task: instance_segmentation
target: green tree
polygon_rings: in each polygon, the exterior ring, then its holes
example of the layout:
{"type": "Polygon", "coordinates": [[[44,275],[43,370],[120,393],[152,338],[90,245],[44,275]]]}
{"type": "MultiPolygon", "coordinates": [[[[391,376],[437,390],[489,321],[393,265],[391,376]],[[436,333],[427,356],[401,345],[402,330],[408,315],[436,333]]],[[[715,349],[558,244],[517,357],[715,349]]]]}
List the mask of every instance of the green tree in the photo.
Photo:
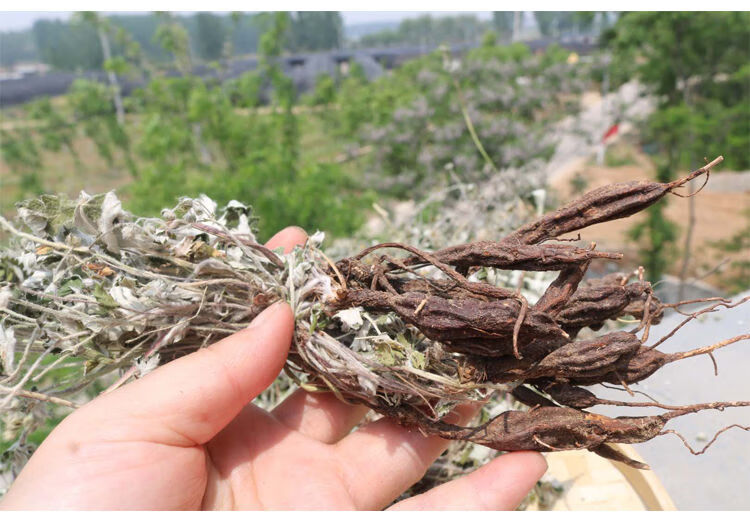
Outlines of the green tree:
{"type": "Polygon", "coordinates": [[[195,16],[197,30],[196,35],[196,46],[200,57],[209,60],[215,60],[221,58],[226,36],[226,29],[220,17],[210,13],[202,12],[195,16]]]}
{"type": "Polygon", "coordinates": [[[373,46],[406,45],[435,46],[442,44],[476,43],[485,30],[491,28],[491,24],[483,22],[472,15],[448,16],[438,18],[427,15],[415,18],[402,20],[396,30],[387,30],[364,36],[360,40],[359,45],[364,47],[373,46]]]}
{"type": "Polygon", "coordinates": [[[325,50],[339,48],[343,39],[343,23],[339,11],[300,11],[292,14],[290,20],[288,43],[288,48],[293,51],[306,51],[325,50]]]}
{"type": "Polygon", "coordinates": [[[112,94],[113,102],[115,107],[117,122],[122,126],[125,121],[125,115],[121,89],[117,76],[117,71],[123,71],[123,61],[114,61],[110,43],[110,33],[113,29],[107,19],[94,12],[88,11],[77,13],[74,19],[78,22],[89,25],[96,30],[102,52],[103,60],[103,67],[106,71],[112,94]]]}
{"type": "Polygon", "coordinates": [[[504,36],[512,33],[514,22],[514,12],[510,11],[493,11],[492,24],[495,30],[500,34],[504,36]]]}
{"type": "MultiPolygon", "coordinates": [[[[659,106],[648,122],[646,137],[659,146],[658,175],[660,181],[671,181],[678,169],[696,168],[709,153],[725,155],[725,166],[742,169],[750,167],[750,68],[750,12],[630,12],[622,15],[605,38],[614,55],[610,73],[621,80],[634,76],[650,87],[659,100],[659,106]]],[[[665,224],[663,201],[648,212],[650,220],[643,231],[634,236],[641,238],[643,254],[655,266],[649,273],[652,279],[658,279],[664,271],[665,260],[649,255],[663,255],[676,235],[665,224]]],[[[690,226],[686,235],[685,249],[690,250],[690,226]]],[[[684,259],[681,276],[686,272],[688,252],[684,259]]]]}
{"type": "Polygon", "coordinates": [[[91,26],[75,26],[68,22],[44,20],[38,20],[33,24],[32,31],[39,55],[43,62],[57,69],[70,70],[84,69],[82,70],[100,69],[104,60],[96,29],[91,26]]]}
{"type": "Polygon", "coordinates": [[[14,31],[12,32],[0,32],[0,66],[5,67],[9,67],[21,62],[29,62],[38,61],[39,56],[35,42],[31,31],[14,31]]]}
{"type": "Polygon", "coordinates": [[[547,36],[558,36],[563,33],[574,31],[580,33],[585,33],[589,32],[593,29],[597,16],[602,17],[607,13],[591,11],[534,11],[535,20],[542,35],[547,36]]]}
{"type": "Polygon", "coordinates": [[[176,65],[179,71],[184,75],[188,75],[192,73],[192,58],[190,48],[190,43],[189,34],[186,28],[169,13],[159,13],[161,19],[161,23],[157,28],[153,38],[164,50],[173,56],[176,65]]]}
{"type": "Polygon", "coordinates": [[[55,107],[48,97],[44,97],[27,104],[26,108],[29,118],[38,123],[37,131],[41,137],[41,144],[43,148],[53,152],[57,152],[64,148],[74,157],[77,165],[82,166],[79,155],[75,149],[73,143],[76,133],[76,126],[68,121],[64,113],[55,107]]]}
{"type": "MultiPolygon", "coordinates": [[[[297,100],[293,81],[283,73],[280,63],[289,35],[290,19],[286,12],[257,15],[252,20],[265,31],[259,43],[259,68],[226,83],[197,77],[185,66],[180,77],[159,77],[134,94],[134,104],[140,114],[135,147],[141,163],[140,176],[130,187],[130,208],[141,213],[153,213],[165,206],[173,205],[179,196],[205,193],[221,204],[236,199],[252,205],[255,213],[260,217],[260,236],[266,238],[285,225],[297,224],[313,230],[319,228],[338,234],[352,232],[360,223],[363,197],[354,179],[346,176],[339,166],[332,164],[302,163],[300,159],[300,139],[297,116],[294,110],[297,100]],[[257,109],[263,92],[270,92],[270,106],[261,113],[257,109]]],[[[184,50],[184,32],[170,27],[174,20],[166,20],[167,29],[162,29],[163,41],[177,59],[184,50]]]]}

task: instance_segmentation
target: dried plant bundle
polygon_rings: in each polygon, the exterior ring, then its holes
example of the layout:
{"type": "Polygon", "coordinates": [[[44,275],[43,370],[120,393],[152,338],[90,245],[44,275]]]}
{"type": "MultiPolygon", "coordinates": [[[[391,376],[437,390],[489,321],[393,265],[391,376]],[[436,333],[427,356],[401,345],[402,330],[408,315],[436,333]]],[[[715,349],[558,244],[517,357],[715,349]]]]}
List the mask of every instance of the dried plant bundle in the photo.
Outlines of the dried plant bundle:
{"type": "MultiPolygon", "coordinates": [[[[670,184],[639,181],[605,186],[494,241],[479,241],[428,252],[399,242],[378,244],[334,263],[321,249],[322,234],[317,233],[287,255],[266,249],[255,240],[251,208],[235,201],[220,209],[209,198],[185,199],[158,218],[136,218],[124,211],[114,193],[69,200],[60,196],[45,196],[19,204],[18,217],[26,229],[0,218],[0,223],[12,236],[9,246],[0,251],[0,340],[3,372],[0,381],[0,406],[10,410],[32,400],[75,406],[72,396],[109,374],[118,374],[109,391],[169,360],[190,353],[244,327],[267,306],[281,299],[292,305],[296,320],[295,339],[284,371],[303,389],[331,391],[346,402],[362,404],[429,434],[473,442],[504,451],[527,449],[542,451],[582,449],[641,468],[646,466],[624,456],[608,444],[641,442],[672,431],[663,428],[670,419],[697,411],[750,405],[748,401],[669,406],[653,402],[624,402],[599,398],[584,387],[609,382],[628,387],[648,377],[665,364],[698,355],[712,355],[715,350],[750,337],[749,333],[687,352],[667,354],[645,345],[651,325],[659,323],[666,310],[681,310],[682,304],[662,304],[640,272],[583,280],[592,260],[619,260],[622,255],[579,246],[562,236],[601,222],[627,217],[644,209],[698,176],[707,175],[722,157],[670,184]],[[464,428],[445,423],[444,418],[457,404],[488,399],[499,392],[507,392],[531,409],[507,411],[481,425],[464,428]],[[558,272],[537,300],[494,282],[497,270],[558,272]],[[656,416],[609,418],[589,411],[595,404],[663,408],[665,412],[656,416]],[[608,322],[628,316],[640,324],[635,329],[579,338],[582,329],[598,330],[608,322]]],[[[715,305],[686,315],[689,320],[701,313],[733,305],[727,300],[715,299],[715,305]]]]}

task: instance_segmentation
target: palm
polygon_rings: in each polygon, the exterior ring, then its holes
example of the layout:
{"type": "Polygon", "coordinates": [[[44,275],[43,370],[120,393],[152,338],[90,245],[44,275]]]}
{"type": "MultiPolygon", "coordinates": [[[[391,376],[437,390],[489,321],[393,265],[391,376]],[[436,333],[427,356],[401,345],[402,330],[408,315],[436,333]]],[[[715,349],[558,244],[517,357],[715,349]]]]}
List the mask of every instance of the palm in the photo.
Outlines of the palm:
{"type": "MultiPolygon", "coordinates": [[[[145,377],[97,398],[65,419],[38,449],[1,503],[7,509],[51,508],[152,509],[381,509],[423,476],[426,469],[445,448],[448,442],[405,429],[384,418],[350,432],[362,419],[366,408],[341,403],[332,394],[309,394],[299,389],[269,413],[249,403],[275,379],[285,362],[295,323],[288,305],[281,304],[266,310],[251,326],[207,348],[163,366],[145,377]]],[[[465,477],[398,504],[403,508],[513,509],[547,467],[538,453],[515,453],[500,458],[465,477]]],[[[295,230],[280,233],[269,243],[290,248],[304,238],[295,230]]],[[[465,406],[456,416],[458,422],[465,421],[473,411],[465,406]]]]}
{"type": "Polygon", "coordinates": [[[309,437],[282,424],[273,415],[253,406],[247,408],[205,448],[208,459],[208,474],[206,496],[203,501],[203,509],[228,509],[232,508],[277,509],[357,509],[363,501],[347,491],[341,463],[333,446],[309,437]]]}

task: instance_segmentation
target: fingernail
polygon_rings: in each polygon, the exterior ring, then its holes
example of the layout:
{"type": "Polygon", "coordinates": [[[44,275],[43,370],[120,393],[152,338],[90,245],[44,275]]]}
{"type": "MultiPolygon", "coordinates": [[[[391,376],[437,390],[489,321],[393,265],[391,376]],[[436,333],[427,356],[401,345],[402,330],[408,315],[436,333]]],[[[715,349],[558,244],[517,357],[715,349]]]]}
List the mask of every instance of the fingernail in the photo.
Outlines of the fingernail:
{"type": "Polygon", "coordinates": [[[262,326],[268,322],[272,318],[273,314],[279,310],[283,303],[282,301],[277,301],[268,307],[252,320],[248,327],[249,328],[256,328],[262,326]]]}

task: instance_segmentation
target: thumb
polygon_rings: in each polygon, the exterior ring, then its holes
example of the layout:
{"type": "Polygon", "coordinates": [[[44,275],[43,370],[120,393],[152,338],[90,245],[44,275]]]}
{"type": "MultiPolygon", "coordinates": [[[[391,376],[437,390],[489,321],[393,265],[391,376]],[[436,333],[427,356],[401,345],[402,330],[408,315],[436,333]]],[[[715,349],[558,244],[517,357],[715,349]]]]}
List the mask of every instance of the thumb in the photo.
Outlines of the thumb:
{"type": "Polygon", "coordinates": [[[166,364],[140,379],[92,401],[74,414],[82,422],[87,422],[87,434],[91,435],[91,420],[105,419],[110,425],[98,427],[106,440],[125,439],[137,439],[182,446],[190,446],[207,442],[229,423],[243,407],[272,383],[284,365],[294,331],[294,317],[287,303],[276,303],[265,310],[252,321],[249,327],[206,348],[166,364]]]}

